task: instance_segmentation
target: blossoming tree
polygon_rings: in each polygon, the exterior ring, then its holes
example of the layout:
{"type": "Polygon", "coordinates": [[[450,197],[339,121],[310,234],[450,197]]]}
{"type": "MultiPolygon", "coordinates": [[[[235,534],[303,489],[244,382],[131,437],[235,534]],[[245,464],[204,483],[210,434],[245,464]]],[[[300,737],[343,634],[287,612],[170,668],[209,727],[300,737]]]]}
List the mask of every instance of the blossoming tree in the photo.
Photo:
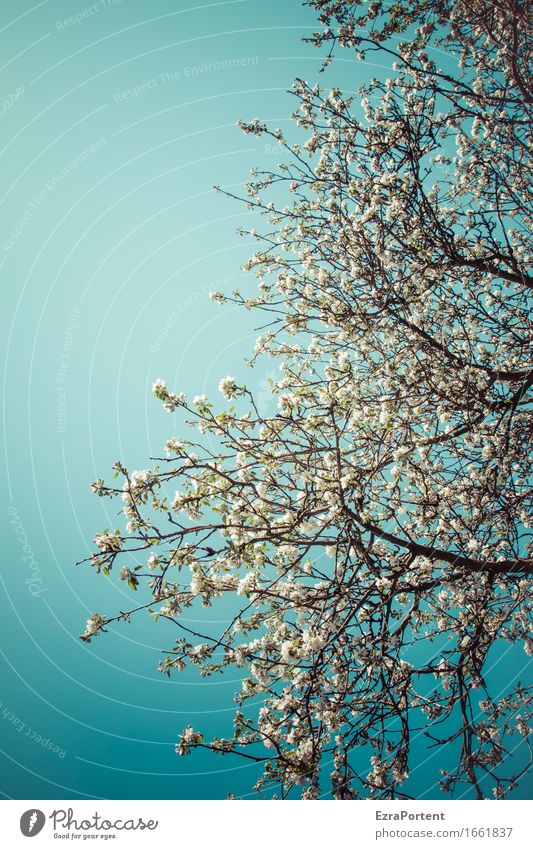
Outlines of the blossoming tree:
{"type": "Polygon", "coordinates": [[[524,4],[516,0],[410,0],[395,4],[313,1],[323,26],[312,39],[320,46],[355,50],[362,62],[375,52],[392,64],[391,77],[366,84],[359,100],[297,80],[295,120],[304,138],[295,145],[257,120],[242,124],[244,132],[273,136],[285,158],[275,171],[253,173],[247,201],[269,224],[246,268],[256,273],[260,286],[251,293],[213,294],[213,298],[268,312],[270,329],[257,342],[251,363],[264,354],[280,358],[280,379],[271,385],[279,405],[275,415],[260,415],[252,392],[228,376],[219,382],[224,401],[217,407],[203,395],[190,402],[157,379],[152,391],[169,412],[183,407],[199,437],[169,440],[156,465],[139,473],[116,462],[117,487],[98,479],[92,487],[100,497],[122,498],[127,527],[97,534],[91,564],[107,575],[125,553],[139,564],[122,566],[120,578],[148,593],[143,603],[116,616],[92,615],[82,636],[86,641],[140,609],[176,622],[180,635],[160,670],[168,674],[194,663],[204,676],[238,666],[243,675],[233,726],[213,741],[189,725],[176,746],[182,756],[197,746],[244,756],[265,765],[256,788],[285,798],[298,785],[304,798],[408,798],[412,739],[423,734],[429,746],[454,752],[454,763],[435,776],[444,793],[503,797],[529,768],[531,751],[527,742],[531,695],[525,681],[492,681],[491,663],[508,650],[533,654],[530,624],[532,563],[527,532],[531,497],[527,445],[531,430],[529,338],[531,172],[529,154],[532,89],[526,61],[530,48],[524,4]],[[216,638],[190,632],[180,619],[183,611],[232,595],[237,614],[216,638]]]}

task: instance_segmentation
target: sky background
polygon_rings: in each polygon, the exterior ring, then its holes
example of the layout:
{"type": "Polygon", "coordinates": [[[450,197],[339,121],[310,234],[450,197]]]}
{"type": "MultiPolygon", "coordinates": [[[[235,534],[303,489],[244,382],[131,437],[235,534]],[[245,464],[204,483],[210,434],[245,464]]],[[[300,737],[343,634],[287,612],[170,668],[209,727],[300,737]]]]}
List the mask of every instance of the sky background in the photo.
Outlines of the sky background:
{"type": "MultiPolygon", "coordinates": [[[[273,403],[265,387],[278,366],[272,361],[261,362],[251,374],[243,362],[257,335],[258,315],[209,301],[210,290],[254,287],[253,279],[239,269],[253,250],[252,241],[236,235],[236,229],[258,223],[244,205],[213,192],[214,183],[239,194],[253,166],[276,166],[281,153],[266,140],[242,134],[235,122],[256,117],[286,130],[294,103],[288,91],[295,76],[352,91],[376,71],[345,55],[320,75],[320,53],[300,40],[316,26],[315,14],[295,0],[236,0],[206,4],[191,0],[99,0],[95,3],[48,0],[37,3],[3,0],[0,9],[0,263],[2,286],[3,435],[2,467],[3,568],[0,577],[0,791],[5,798],[224,798],[229,791],[250,799],[256,766],[199,752],[180,760],[173,751],[180,731],[190,722],[209,733],[228,733],[237,683],[230,675],[203,681],[193,670],[169,680],[156,672],[159,659],[177,636],[171,625],[142,616],[87,645],[78,639],[91,612],[113,613],[132,604],[132,596],[115,574],[108,580],[75,562],[91,554],[94,532],[117,525],[116,504],[91,495],[90,483],[98,477],[109,478],[112,463],[120,458],[132,469],[145,469],[169,437],[180,433],[179,416],[170,417],[150,394],[153,380],[162,376],[171,390],[215,395],[219,379],[228,373],[254,387],[264,414],[273,403]]],[[[413,775],[413,793],[435,799],[435,756],[415,742],[420,762],[413,775]]],[[[492,674],[510,679],[520,675],[524,654],[496,658],[492,674]]],[[[202,613],[202,624],[215,628],[224,611],[219,607],[202,613]]],[[[527,797],[531,789],[523,784],[516,797],[527,797]]]]}

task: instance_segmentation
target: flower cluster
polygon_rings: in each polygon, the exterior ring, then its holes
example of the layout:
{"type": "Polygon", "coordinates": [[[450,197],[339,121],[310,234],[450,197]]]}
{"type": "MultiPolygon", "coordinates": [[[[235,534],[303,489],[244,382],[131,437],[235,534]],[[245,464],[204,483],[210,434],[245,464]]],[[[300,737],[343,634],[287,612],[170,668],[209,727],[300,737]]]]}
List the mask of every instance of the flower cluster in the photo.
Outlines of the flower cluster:
{"type": "Polygon", "coordinates": [[[99,614],[93,613],[87,621],[85,630],[81,638],[86,642],[90,642],[92,637],[96,636],[103,628],[105,624],[105,619],[99,614]]]}

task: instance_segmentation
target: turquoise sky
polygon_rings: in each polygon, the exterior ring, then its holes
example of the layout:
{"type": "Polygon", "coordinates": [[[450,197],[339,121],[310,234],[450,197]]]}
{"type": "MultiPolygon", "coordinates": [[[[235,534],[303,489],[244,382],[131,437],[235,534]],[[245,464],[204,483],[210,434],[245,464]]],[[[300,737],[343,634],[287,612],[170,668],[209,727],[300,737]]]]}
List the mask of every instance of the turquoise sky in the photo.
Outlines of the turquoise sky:
{"type": "MultiPolygon", "coordinates": [[[[3,477],[4,565],[1,580],[0,792],[7,798],[224,798],[228,791],[250,795],[255,767],[202,753],[180,760],[173,751],[180,730],[190,722],[214,733],[230,727],[236,683],[230,676],[206,682],[191,672],[168,680],[156,672],[159,657],[177,636],[169,625],[144,617],[86,645],[77,638],[92,611],[111,613],[132,603],[124,585],[73,564],[90,552],[94,532],[116,524],[115,505],[90,495],[89,482],[108,473],[118,457],[132,468],[143,468],[180,426],[150,395],[152,380],[162,376],[175,391],[215,394],[219,379],[229,373],[255,387],[265,413],[271,403],[265,385],[276,364],[266,360],[250,375],[242,361],[255,341],[258,316],[212,303],[208,291],[255,285],[239,268],[251,252],[251,242],[234,234],[254,218],[245,206],[212,192],[214,183],[238,192],[254,165],[275,165],[281,156],[263,140],[241,134],[235,121],[258,116],[275,126],[287,127],[293,103],[287,91],[296,75],[353,90],[374,71],[347,56],[319,76],[320,54],[300,40],[314,28],[315,15],[295,0],[233,0],[211,3],[194,0],[125,0],[17,2],[3,0],[0,10],[0,179],[3,388],[3,477]]],[[[425,767],[414,773],[414,792],[435,798],[425,767]]],[[[203,614],[215,628],[218,608],[203,614]]]]}

